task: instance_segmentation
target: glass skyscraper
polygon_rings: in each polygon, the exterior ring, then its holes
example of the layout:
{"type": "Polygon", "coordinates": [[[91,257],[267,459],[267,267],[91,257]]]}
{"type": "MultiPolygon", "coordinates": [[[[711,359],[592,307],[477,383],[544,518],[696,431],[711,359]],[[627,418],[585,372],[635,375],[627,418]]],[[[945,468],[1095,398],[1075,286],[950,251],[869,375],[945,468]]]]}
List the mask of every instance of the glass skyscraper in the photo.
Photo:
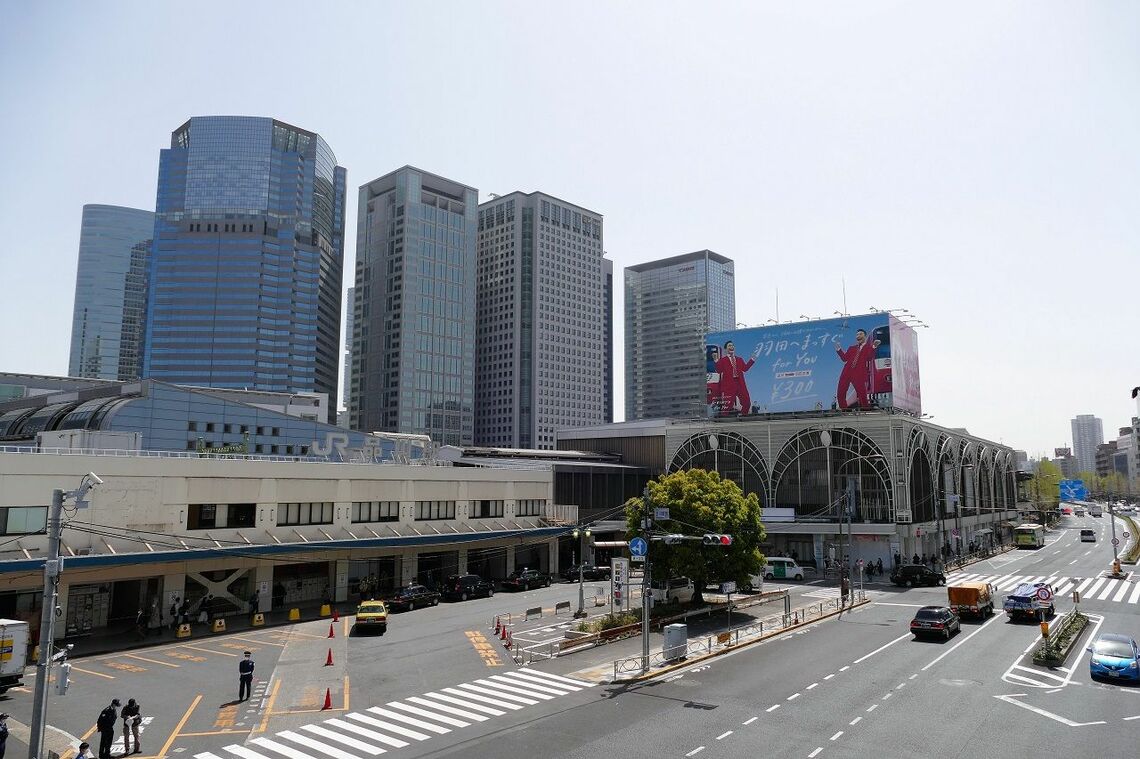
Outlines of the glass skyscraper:
{"type": "Polygon", "coordinates": [[[179,384],[284,392],[318,392],[328,394],[330,422],[334,421],[338,386],[345,184],[346,176],[327,143],[320,136],[268,117],[195,117],[172,133],[171,148],[161,151],[146,333],[144,376],[179,384]]]}
{"type": "Polygon", "coordinates": [[[77,271],[69,368],[69,376],[124,381],[138,380],[141,371],[146,307],[146,271],[154,230],[155,213],[148,211],[116,206],[90,204],[83,208],[77,271]]]}
{"type": "Polygon", "coordinates": [[[478,192],[475,188],[408,166],[361,186],[359,193],[350,410],[350,429],[430,435],[436,443],[471,446],[473,439],[476,297],[476,223],[478,192]]]}
{"type": "Polygon", "coordinates": [[[625,271],[625,348],[626,420],[702,417],[706,415],[706,364],[703,347],[706,333],[735,329],[734,263],[726,257],[706,250],[627,267],[625,271]]]}

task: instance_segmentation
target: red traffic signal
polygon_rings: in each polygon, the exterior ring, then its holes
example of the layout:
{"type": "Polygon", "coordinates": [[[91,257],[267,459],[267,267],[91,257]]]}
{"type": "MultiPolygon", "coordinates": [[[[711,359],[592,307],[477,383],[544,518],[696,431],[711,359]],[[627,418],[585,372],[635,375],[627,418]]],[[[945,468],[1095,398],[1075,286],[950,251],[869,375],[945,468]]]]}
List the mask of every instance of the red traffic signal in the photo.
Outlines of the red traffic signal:
{"type": "Polygon", "coordinates": [[[720,534],[704,534],[702,540],[702,544],[707,546],[712,545],[717,545],[726,547],[731,545],[733,540],[732,535],[720,534]]]}

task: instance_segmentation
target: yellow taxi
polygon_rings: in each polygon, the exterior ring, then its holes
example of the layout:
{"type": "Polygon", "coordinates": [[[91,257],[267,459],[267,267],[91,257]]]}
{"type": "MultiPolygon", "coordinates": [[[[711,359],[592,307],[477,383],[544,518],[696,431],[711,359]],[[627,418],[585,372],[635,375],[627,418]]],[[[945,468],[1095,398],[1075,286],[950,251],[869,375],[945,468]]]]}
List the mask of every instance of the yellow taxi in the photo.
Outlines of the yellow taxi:
{"type": "Polygon", "coordinates": [[[358,607],[352,633],[368,631],[374,631],[382,635],[386,632],[388,619],[388,610],[383,601],[371,600],[362,602],[358,607]]]}

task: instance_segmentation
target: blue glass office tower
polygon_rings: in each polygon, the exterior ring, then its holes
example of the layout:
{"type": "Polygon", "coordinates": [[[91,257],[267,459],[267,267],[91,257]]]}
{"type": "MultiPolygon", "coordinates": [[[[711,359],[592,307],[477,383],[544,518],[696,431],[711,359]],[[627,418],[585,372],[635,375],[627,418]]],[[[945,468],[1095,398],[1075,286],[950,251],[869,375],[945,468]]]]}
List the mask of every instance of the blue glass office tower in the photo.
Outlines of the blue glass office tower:
{"type": "Polygon", "coordinates": [[[138,380],[141,371],[146,307],[146,271],[152,242],[155,214],[149,211],[116,206],[89,204],[83,208],[77,271],[69,368],[69,376],[124,381],[138,380]]]}
{"type": "Polygon", "coordinates": [[[178,384],[284,392],[327,392],[330,421],[334,422],[340,361],[339,340],[343,256],[345,173],[325,141],[318,135],[267,117],[195,117],[173,132],[170,149],[161,150],[153,254],[151,259],[144,367],[144,376],[178,384]]]}
{"type": "Polygon", "coordinates": [[[428,434],[439,444],[468,445],[473,444],[476,302],[477,189],[406,165],[359,188],[350,414],[351,430],[428,434]]]}

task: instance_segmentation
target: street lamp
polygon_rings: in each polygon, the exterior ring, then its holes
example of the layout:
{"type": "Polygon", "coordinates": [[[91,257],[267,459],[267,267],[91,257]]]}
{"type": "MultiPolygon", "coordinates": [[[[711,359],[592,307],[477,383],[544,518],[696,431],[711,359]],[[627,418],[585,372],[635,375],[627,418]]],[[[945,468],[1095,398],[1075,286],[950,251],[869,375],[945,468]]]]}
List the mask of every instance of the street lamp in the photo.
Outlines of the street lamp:
{"type": "Polygon", "coordinates": [[[54,490],[46,524],[46,533],[48,537],[48,550],[44,568],[44,585],[39,636],[39,652],[29,740],[29,757],[36,759],[41,755],[47,717],[48,697],[48,683],[53,655],[51,650],[54,642],[54,627],[58,606],[57,597],[59,580],[62,573],[62,564],[60,553],[63,508],[65,500],[73,502],[76,508],[86,508],[89,504],[85,499],[90,490],[103,482],[95,473],[90,472],[81,479],[79,487],[73,491],[54,490]]]}
{"type": "Polygon", "coordinates": [[[591,532],[589,528],[580,529],[576,527],[573,532],[573,537],[579,540],[578,570],[579,578],[579,600],[578,609],[574,616],[576,618],[582,618],[587,616],[584,607],[584,574],[585,552],[585,541],[591,537],[591,532]]]}

